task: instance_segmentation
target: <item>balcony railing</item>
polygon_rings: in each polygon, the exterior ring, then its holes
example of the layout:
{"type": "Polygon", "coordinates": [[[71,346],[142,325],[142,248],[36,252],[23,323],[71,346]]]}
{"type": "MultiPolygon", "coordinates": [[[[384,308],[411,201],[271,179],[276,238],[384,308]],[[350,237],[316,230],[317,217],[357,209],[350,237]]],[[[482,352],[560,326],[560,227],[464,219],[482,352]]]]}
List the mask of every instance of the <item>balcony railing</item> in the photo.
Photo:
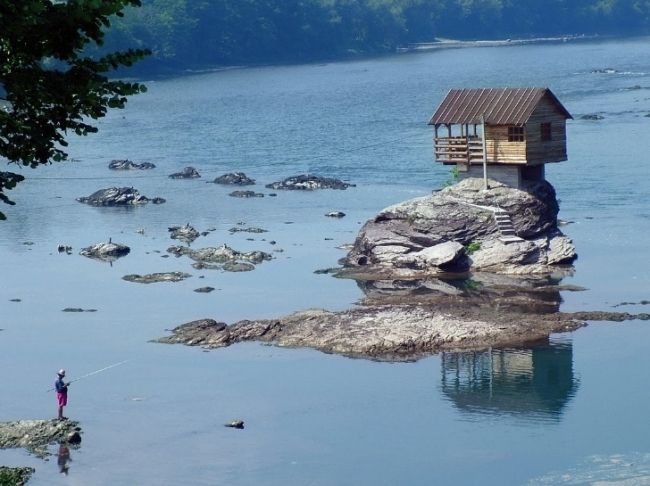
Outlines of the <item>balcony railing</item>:
{"type": "Polygon", "coordinates": [[[459,136],[455,137],[443,137],[435,138],[435,155],[436,161],[444,163],[464,163],[468,164],[477,163],[482,163],[483,159],[483,142],[481,138],[477,136],[459,136]]]}

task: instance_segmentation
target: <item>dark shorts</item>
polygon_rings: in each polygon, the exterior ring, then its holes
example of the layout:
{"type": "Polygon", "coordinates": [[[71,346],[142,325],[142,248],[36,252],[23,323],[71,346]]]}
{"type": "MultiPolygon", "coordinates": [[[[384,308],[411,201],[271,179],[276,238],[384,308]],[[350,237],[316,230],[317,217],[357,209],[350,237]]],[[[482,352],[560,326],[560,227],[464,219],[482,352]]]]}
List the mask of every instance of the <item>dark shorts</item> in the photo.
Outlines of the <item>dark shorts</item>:
{"type": "Polygon", "coordinates": [[[67,393],[63,393],[57,392],[57,397],[58,405],[61,406],[66,406],[67,404],[67,393]]]}

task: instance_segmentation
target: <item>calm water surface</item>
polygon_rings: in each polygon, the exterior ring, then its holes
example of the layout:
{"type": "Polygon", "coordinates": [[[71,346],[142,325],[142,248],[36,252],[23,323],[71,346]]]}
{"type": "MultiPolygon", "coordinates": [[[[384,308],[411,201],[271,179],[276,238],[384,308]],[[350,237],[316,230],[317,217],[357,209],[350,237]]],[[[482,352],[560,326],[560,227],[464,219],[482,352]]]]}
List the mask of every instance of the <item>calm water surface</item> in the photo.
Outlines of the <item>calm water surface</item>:
{"type": "MultiPolygon", "coordinates": [[[[2,208],[10,219],[0,224],[0,365],[6,376],[0,407],[0,420],[49,417],[55,414],[54,396],[45,392],[59,367],[67,367],[71,378],[129,358],[125,365],[72,385],[67,413],[84,425],[82,448],[71,451],[69,475],[60,475],[56,455],[46,463],[18,450],[0,452],[0,464],[36,466],[33,485],[288,484],[532,484],[650,484],[650,452],[647,413],[650,327],[646,323],[594,324],[573,334],[552,336],[548,343],[534,348],[441,354],[415,363],[388,364],[251,344],[213,351],[148,343],[173,326],[209,316],[223,321],[274,316],[310,307],[347,308],[363,295],[355,283],[312,273],[335,265],[363,222],[389,204],[429,193],[450,178],[447,169],[434,164],[428,118],[449,88],[488,86],[550,86],[575,118],[568,127],[570,161],[548,167],[547,176],[557,190],[565,232],[574,239],[580,255],[574,275],[563,281],[589,290],[563,293],[563,310],[610,309],[619,303],[650,300],[650,225],[649,192],[650,64],[646,39],[591,43],[451,50],[346,63],[234,70],[148,82],[149,91],[100,123],[100,134],[70,143],[76,161],[25,172],[29,179],[12,194],[18,206],[2,208]],[[200,230],[217,229],[194,243],[199,247],[227,244],[239,250],[284,250],[249,274],[192,270],[189,259],[161,258],[170,244],[166,227],[188,222],[200,230]],[[298,173],[311,172],[356,182],[357,188],[241,200],[226,196],[232,189],[204,183],[236,169],[258,180],[257,190],[269,194],[261,185],[298,173]],[[167,204],[126,210],[83,206],[73,199],[113,185],[133,186],[146,195],[166,197],[167,204]],[[78,249],[110,237],[133,248],[131,254],[110,266],[78,256],[78,249]],[[124,274],[177,270],[192,273],[192,278],[176,284],[138,285],[121,280],[124,274]],[[151,172],[113,173],[106,166],[115,157],[156,163],[151,172]],[[189,165],[198,168],[202,180],[168,180],[167,175],[189,165]],[[260,235],[227,232],[240,222],[270,230],[260,235]],[[235,417],[247,422],[243,432],[221,426],[235,417]],[[96,313],[62,313],[65,306],[97,309],[96,313]],[[75,247],[73,255],[57,254],[60,242],[75,247]],[[336,221],[322,216],[333,209],[347,213],[336,221]],[[210,284],[217,291],[200,295],[192,289],[210,284]],[[603,114],[603,121],[580,120],[581,114],[603,114]],[[592,72],[605,67],[617,70],[609,74],[592,72]]],[[[615,309],[639,313],[647,306],[632,303],[615,309]]]]}

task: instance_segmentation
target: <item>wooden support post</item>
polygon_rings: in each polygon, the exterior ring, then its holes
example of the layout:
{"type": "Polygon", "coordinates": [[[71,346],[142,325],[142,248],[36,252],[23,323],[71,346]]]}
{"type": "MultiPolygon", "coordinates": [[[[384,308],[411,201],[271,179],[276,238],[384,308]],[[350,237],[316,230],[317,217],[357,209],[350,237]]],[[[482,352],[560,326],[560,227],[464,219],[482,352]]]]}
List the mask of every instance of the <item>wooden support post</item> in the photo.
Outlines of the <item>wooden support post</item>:
{"type": "Polygon", "coordinates": [[[488,190],[487,173],[487,154],[486,133],[486,129],[485,116],[481,114],[482,133],[482,137],[483,159],[483,170],[484,186],[484,190],[488,190]]]}

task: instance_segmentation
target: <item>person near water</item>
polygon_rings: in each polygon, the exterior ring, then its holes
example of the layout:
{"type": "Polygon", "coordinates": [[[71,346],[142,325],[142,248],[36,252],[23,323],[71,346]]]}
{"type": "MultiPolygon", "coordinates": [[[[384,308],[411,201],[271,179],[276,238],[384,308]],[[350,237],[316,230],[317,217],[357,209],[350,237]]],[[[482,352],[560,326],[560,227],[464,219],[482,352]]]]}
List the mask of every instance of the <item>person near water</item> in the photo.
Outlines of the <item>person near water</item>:
{"type": "Polygon", "coordinates": [[[57,374],[58,377],[55,383],[55,387],[57,400],[58,404],[58,420],[65,420],[68,418],[63,416],[63,409],[67,404],[67,397],[68,387],[70,383],[65,383],[63,379],[65,376],[65,369],[60,369],[57,374]]]}

